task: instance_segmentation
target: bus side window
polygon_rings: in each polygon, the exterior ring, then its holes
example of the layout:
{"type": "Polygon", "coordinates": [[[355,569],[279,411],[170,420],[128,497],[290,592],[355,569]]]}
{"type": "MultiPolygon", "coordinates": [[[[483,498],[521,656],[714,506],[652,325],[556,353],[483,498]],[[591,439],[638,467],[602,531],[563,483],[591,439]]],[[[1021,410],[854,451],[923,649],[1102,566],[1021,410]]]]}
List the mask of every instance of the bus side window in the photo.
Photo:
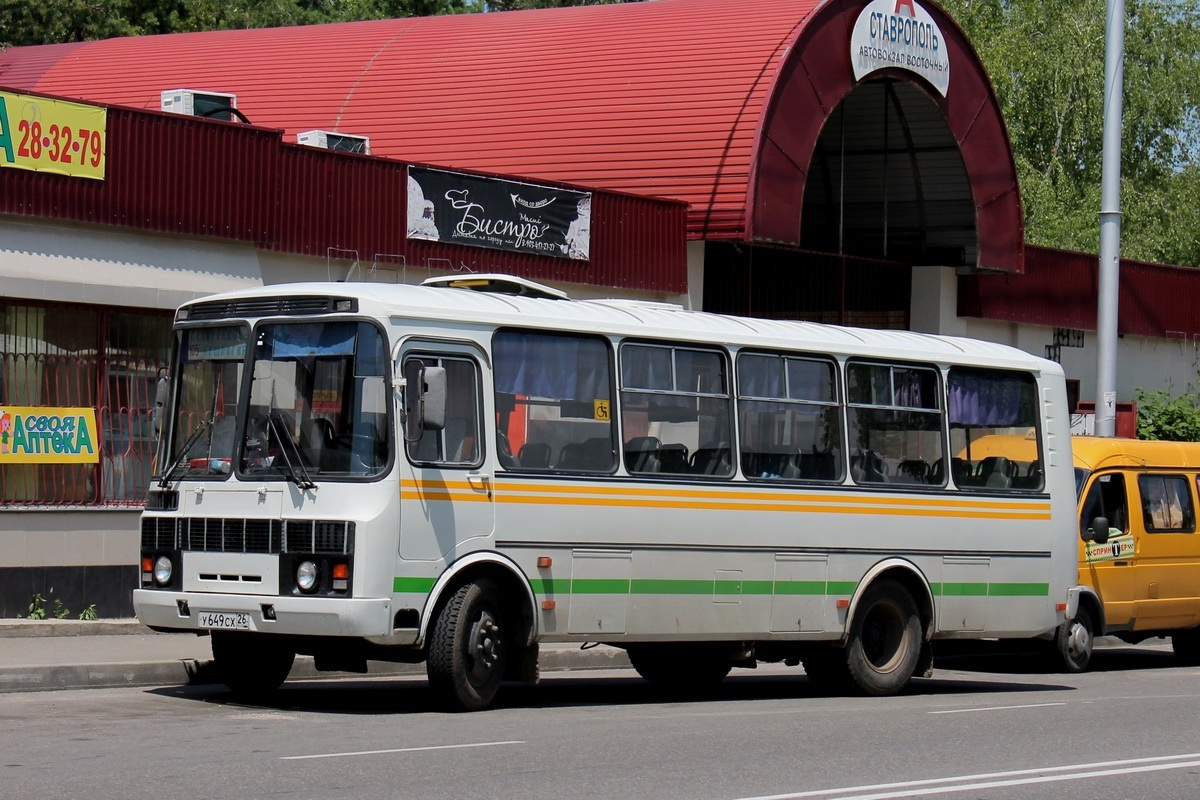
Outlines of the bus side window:
{"type": "Polygon", "coordinates": [[[610,473],[616,468],[615,429],[612,418],[612,357],[608,341],[601,337],[501,329],[493,338],[497,455],[503,469],[523,471],[610,473]]]}

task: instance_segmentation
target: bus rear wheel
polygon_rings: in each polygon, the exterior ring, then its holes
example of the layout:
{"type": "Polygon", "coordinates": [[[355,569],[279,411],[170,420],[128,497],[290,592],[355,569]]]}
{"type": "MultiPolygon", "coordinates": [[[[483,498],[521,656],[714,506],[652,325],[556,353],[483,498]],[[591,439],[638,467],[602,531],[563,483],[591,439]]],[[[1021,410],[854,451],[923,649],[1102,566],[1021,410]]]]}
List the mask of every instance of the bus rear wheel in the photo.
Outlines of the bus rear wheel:
{"type": "Polygon", "coordinates": [[[866,695],[883,696],[895,694],[904,689],[912,678],[921,653],[921,621],[916,604],[909,592],[896,581],[884,579],[869,586],[859,603],[845,647],[846,666],[855,687],[866,695]]]}
{"type": "Polygon", "coordinates": [[[211,644],[216,668],[222,680],[231,691],[241,699],[253,701],[268,696],[279,688],[289,674],[295,658],[295,651],[287,646],[286,642],[275,635],[249,632],[213,631],[211,635],[211,644]]]}
{"type": "Polygon", "coordinates": [[[468,583],[459,588],[439,612],[430,641],[427,662],[427,671],[431,687],[442,703],[453,710],[480,710],[490,705],[497,694],[507,663],[505,622],[499,592],[493,581],[484,579],[468,583]]]}

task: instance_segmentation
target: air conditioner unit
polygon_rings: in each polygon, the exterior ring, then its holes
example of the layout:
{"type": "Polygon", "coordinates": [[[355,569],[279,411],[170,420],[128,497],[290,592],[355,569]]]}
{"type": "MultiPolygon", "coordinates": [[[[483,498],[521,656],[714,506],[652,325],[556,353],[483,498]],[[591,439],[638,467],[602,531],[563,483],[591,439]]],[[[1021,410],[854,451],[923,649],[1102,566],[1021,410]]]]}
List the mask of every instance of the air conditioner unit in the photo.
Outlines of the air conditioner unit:
{"type": "Polygon", "coordinates": [[[180,89],[161,91],[161,111],[172,113],[232,121],[234,115],[228,110],[237,108],[237,95],[226,93],[180,89]]]}
{"type": "Polygon", "coordinates": [[[365,136],[322,130],[311,130],[297,134],[297,142],[304,145],[342,152],[346,152],[366,155],[370,155],[369,137],[365,136]]]}

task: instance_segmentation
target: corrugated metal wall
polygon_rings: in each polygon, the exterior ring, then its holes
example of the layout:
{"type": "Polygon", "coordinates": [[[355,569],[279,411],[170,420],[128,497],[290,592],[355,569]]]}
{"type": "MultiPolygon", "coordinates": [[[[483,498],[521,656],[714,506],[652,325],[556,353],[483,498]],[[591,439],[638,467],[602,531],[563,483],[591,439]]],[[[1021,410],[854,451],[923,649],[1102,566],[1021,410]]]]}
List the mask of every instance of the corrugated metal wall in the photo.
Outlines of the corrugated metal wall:
{"type": "MultiPolygon", "coordinates": [[[[1006,276],[984,275],[964,277],[959,279],[958,314],[962,316],[1085,330],[1096,330],[1098,279],[1098,255],[1026,245],[1026,273],[1006,276]]],[[[1195,310],[1200,293],[1200,270],[1123,259],[1121,263],[1118,326],[1119,333],[1162,338],[1192,338],[1200,335],[1200,317],[1195,310]]]]}
{"type": "Polygon", "coordinates": [[[611,287],[679,293],[687,289],[686,242],[687,206],[681,202],[593,191],[591,259],[587,262],[406,239],[407,164],[401,161],[343,154],[282,142],[281,132],[246,125],[123,108],[108,109],[107,175],[102,181],[16,169],[0,168],[0,213],[128,227],[153,231],[247,241],[274,251],[360,262],[366,268],[376,261],[390,269],[399,263],[445,271],[451,268],[503,272],[541,280],[557,280],[611,287]]]}
{"type": "Polygon", "coordinates": [[[0,169],[0,213],[42,217],[139,228],[154,231],[264,242],[276,237],[279,149],[279,132],[249,126],[110,107],[108,114],[106,177],[101,181],[16,169],[0,169]]]}

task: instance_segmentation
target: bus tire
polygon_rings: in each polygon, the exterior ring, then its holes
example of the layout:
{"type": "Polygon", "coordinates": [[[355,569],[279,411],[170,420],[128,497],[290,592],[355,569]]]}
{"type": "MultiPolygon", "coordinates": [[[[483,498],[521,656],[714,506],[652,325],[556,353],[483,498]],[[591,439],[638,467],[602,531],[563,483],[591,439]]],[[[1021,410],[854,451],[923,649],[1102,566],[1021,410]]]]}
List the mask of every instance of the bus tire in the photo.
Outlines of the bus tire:
{"type": "Polygon", "coordinates": [[[211,631],[211,645],[217,673],[229,689],[239,698],[250,701],[261,699],[274,693],[288,676],[295,658],[295,651],[286,646],[286,642],[275,635],[250,632],[211,631]]]}
{"type": "Polygon", "coordinates": [[[461,586],[441,609],[436,620],[430,642],[427,660],[427,672],[431,688],[445,706],[456,711],[480,710],[489,706],[495,698],[506,669],[507,660],[505,623],[499,591],[491,580],[481,579],[461,586]]]}
{"type": "Polygon", "coordinates": [[[1094,643],[1094,624],[1090,611],[1081,604],[1074,618],[1065,622],[1057,628],[1055,635],[1055,649],[1059,670],[1068,673],[1079,673],[1086,670],[1091,660],[1094,643]]]}
{"type": "Polygon", "coordinates": [[[882,579],[869,586],[859,602],[845,648],[845,660],[854,686],[864,694],[875,696],[893,695],[903,690],[913,676],[922,648],[922,627],[917,605],[909,592],[897,581],[882,579]]]}
{"type": "Polygon", "coordinates": [[[627,653],[631,664],[643,679],[659,688],[666,688],[687,693],[707,690],[719,684],[732,670],[732,661],[708,648],[700,648],[678,645],[641,644],[628,646],[627,653]]]}
{"type": "Polygon", "coordinates": [[[1174,655],[1180,662],[1188,666],[1200,665],[1200,629],[1190,629],[1174,633],[1171,638],[1174,655]]]}

